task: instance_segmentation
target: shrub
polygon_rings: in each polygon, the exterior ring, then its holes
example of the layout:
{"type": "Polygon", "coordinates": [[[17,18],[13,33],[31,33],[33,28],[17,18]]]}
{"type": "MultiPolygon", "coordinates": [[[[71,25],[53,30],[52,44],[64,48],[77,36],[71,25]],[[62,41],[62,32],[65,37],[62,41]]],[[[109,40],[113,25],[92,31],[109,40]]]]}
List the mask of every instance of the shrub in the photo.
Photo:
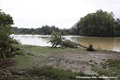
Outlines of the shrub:
{"type": "Polygon", "coordinates": [[[78,44],[73,42],[70,40],[64,40],[61,45],[63,47],[67,47],[74,48],[78,48],[78,44]]]}

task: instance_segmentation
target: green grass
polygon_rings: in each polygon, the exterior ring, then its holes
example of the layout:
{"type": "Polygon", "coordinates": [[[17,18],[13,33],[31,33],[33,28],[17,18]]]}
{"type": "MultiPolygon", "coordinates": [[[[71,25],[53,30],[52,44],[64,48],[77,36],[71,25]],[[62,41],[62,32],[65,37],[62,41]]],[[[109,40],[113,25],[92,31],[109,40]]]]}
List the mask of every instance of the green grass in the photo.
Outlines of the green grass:
{"type": "Polygon", "coordinates": [[[38,80],[38,79],[30,77],[31,76],[26,76],[22,78],[23,79],[19,78],[15,80],[38,80]]]}
{"type": "MultiPolygon", "coordinates": [[[[76,79],[76,76],[86,76],[90,77],[92,75],[88,75],[82,72],[76,73],[78,72],[73,72],[69,70],[64,70],[56,68],[52,67],[54,66],[49,66],[45,65],[40,68],[36,68],[32,69],[27,73],[31,76],[45,76],[43,77],[48,78],[56,80],[96,80],[98,79],[81,79],[83,78],[79,79],[76,79]]],[[[100,79],[98,80],[103,80],[104,79],[100,79]]]]}
{"type": "MultiPolygon", "coordinates": [[[[69,70],[65,70],[67,71],[61,69],[55,68],[51,66],[42,66],[45,65],[44,62],[47,58],[55,54],[68,53],[73,53],[73,54],[77,52],[82,52],[86,51],[84,49],[67,48],[61,49],[63,48],[57,48],[43,47],[39,46],[23,45],[13,45],[20,48],[21,50],[22,53],[23,51],[23,55],[16,55],[13,59],[17,61],[17,65],[11,68],[13,69],[13,70],[17,68],[18,69],[26,69],[26,68],[30,69],[29,73],[27,73],[25,74],[29,76],[25,76],[21,79],[22,78],[16,80],[40,80],[34,77],[36,76],[42,78],[41,80],[45,79],[46,80],[74,80],[72,79],[77,80],[91,80],[89,79],[75,79],[76,76],[89,76],[89,75],[82,73],[84,72],[78,72],[80,73],[73,72],[69,70]]],[[[84,61],[80,61],[81,64],[88,64],[88,63],[84,61]]],[[[92,80],[96,80],[98,79],[90,79],[92,80]]],[[[104,79],[100,79],[98,80],[103,80],[104,79]]]]}
{"type": "Polygon", "coordinates": [[[92,70],[98,72],[99,75],[102,76],[100,75],[110,76],[110,73],[106,70],[105,69],[94,66],[93,65],[92,70]]]}
{"type": "Polygon", "coordinates": [[[28,70],[24,76],[20,78],[16,79],[17,80],[105,80],[103,79],[102,79],[98,78],[100,79],[96,79],[88,78],[90,79],[85,78],[85,79],[80,78],[76,78],[76,76],[81,76],[90,77],[93,75],[88,75],[82,72],[73,72],[69,70],[65,70],[57,68],[54,68],[53,66],[43,65],[45,66],[33,68],[28,70]]]}
{"type": "Polygon", "coordinates": [[[120,78],[120,60],[114,60],[110,59],[106,62],[109,63],[107,65],[109,69],[109,70],[113,75],[114,76],[119,76],[120,78]]]}
{"type": "MultiPolygon", "coordinates": [[[[79,73],[79,74],[79,75],[78,74],[78,73],[70,72],[72,71],[67,71],[56,69],[55,69],[52,67],[45,67],[47,66],[42,67],[40,66],[44,65],[44,61],[49,57],[55,54],[65,53],[69,53],[69,52],[74,54],[76,52],[82,52],[86,51],[83,49],[67,48],[61,49],[63,48],[57,48],[43,47],[39,46],[23,45],[16,45],[14,46],[18,47],[22,50],[23,50],[24,55],[18,55],[14,57],[14,61],[15,59],[18,63],[17,66],[11,68],[14,68],[12,69],[16,68],[23,69],[37,67],[33,70],[32,74],[33,73],[32,75],[36,76],[37,75],[41,75],[39,76],[44,75],[46,77],[48,77],[54,79],[54,78],[58,80],[60,80],[60,77],[64,77],[63,78],[62,80],[68,80],[73,77],[69,77],[72,76],[73,74],[73,76],[77,74],[77,75],[80,76],[80,75],[84,75],[83,73],[79,73]]],[[[120,60],[111,60],[111,59],[105,62],[108,64],[102,64],[104,63],[100,64],[104,67],[102,68],[100,68],[93,65],[94,66],[90,65],[92,66],[92,70],[96,71],[100,75],[111,76],[115,76],[120,77],[120,60]],[[104,68],[105,67],[107,68],[104,68]]],[[[80,61],[82,62],[80,63],[87,64],[86,62],[82,61],[80,61]]],[[[32,79],[30,80],[34,79],[33,80],[35,79],[30,77],[32,79]]],[[[27,79],[28,78],[24,79],[27,80],[27,79]]],[[[90,62],[92,62],[91,60],[90,62]]]]}
{"type": "Polygon", "coordinates": [[[67,48],[61,49],[63,48],[57,48],[43,47],[39,46],[25,45],[13,45],[17,47],[18,47],[23,50],[24,55],[19,55],[14,58],[18,63],[18,65],[12,68],[21,68],[19,69],[30,68],[38,66],[36,67],[38,67],[42,65],[44,65],[44,61],[50,56],[54,55],[55,54],[66,53],[71,52],[69,53],[79,52],[86,51],[84,49],[76,48],[77,49],[73,48],[67,48]]]}
{"type": "Polygon", "coordinates": [[[86,51],[84,49],[76,48],[57,48],[45,47],[39,46],[25,45],[16,45],[19,47],[23,49],[28,52],[36,54],[40,53],[40,54],[53,53],[60,53],[71,52],[75,52],[86,51]]]}
{"type": "Polygon", "coordinates": [[[96,66],[92,67],[92,70],[96,71],[96,73],[97,71],[99,75],[111,76],[118,77],[120,80],[120,60],[115,60],[109,59],[105,62],[107,63],[102,64],[104,63],[100,64],[103,66],[103,68],[95,67],[96,66]],[[105,68],[104,67],[107,67],[107,69],[105,68]]]}

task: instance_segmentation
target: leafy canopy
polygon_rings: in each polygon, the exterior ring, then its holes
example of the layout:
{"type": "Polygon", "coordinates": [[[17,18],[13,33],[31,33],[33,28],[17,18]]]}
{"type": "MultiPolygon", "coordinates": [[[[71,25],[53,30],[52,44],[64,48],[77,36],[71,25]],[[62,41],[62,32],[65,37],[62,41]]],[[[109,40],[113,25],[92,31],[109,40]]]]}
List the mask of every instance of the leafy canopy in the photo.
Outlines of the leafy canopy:
{"type": "Polygon", "coordinates": [[[11,44],[13,41],[13,39],[9,37],[10,35],[11,33],[12,35],[11,25],[13,24],[13,20],[11,16],[8,14],[6,14],[0,10],[0,57],[6,59],[6,57],[8,57],[12,56],[13,52],[13,48],[11,44]]]}
{"type": "Polygon", "coordinates": [[[111,12],[112,13],[105,12],[107,11],[98,10],[94,13],[92,13],[88,14],[84,17],[80,19],[80,21],[74,25],[73,29],[76,29],[74,31],[78,33],[79,35],[86,36],[92,36],[107,37],[114,37],[115,35],[115,29],[114,25],[115,27],[115,22],[113,13],[111,12]]]}

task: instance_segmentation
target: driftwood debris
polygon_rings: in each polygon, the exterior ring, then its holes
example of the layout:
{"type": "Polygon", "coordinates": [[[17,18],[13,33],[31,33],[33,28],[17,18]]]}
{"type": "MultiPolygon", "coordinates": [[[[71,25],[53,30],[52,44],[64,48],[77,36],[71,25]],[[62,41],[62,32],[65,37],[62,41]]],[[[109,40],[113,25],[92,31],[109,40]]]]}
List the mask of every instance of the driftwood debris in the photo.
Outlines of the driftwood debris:
{"type": "Polygon", "coordinates": [[[84,46],[80,44],[79,45],[79,46],[84,48],[88,51],[95,51],[95,49],[94,49],[92,44],[89,45],[89,47],[84,46]]]}

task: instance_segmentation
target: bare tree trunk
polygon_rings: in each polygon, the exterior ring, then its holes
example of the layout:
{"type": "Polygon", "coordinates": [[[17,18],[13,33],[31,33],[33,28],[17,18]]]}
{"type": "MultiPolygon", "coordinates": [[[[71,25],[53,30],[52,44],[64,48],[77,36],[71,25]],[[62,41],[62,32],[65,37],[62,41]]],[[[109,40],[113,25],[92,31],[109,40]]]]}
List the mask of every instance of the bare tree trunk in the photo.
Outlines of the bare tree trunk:
{"type": "Polygon", "coordinates": [[[84,46],[82,46],[84,45],[79,44],[79,46],[85,48],[89,48],[84,46]]]}

